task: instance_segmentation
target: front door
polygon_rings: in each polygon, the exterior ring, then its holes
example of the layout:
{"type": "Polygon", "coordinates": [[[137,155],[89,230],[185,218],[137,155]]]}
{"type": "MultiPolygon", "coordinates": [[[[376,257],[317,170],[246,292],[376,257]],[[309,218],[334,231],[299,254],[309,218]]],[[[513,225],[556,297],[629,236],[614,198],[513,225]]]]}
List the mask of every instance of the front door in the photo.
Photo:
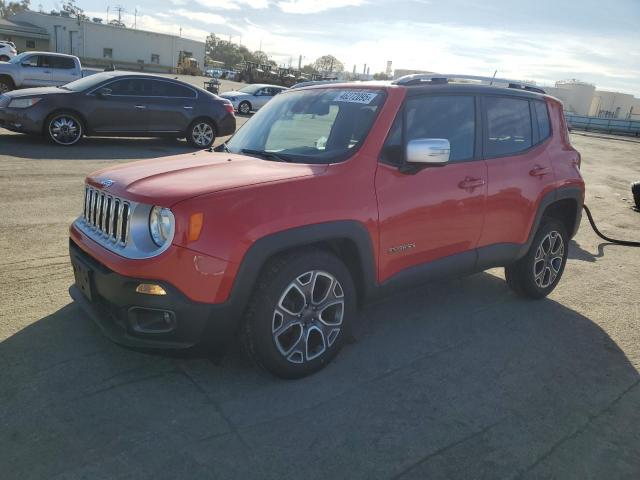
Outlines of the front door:
{"type": "Polygon", "coordinates": [[[129,133],[135,135],[148,133],[150,122],[148,85],[143,79],[129,78],[124,78],[105,84],[87,95],[85,103],[89,121],[89,129],[96,134],[110,134],[115,133],[120,134],[129,133]],[[98,94],[103,91],[103,95],[98,94]]]}
{"type": "Polygon", "coordinates": [[[23,74],[23,81],[22,86],[27,87],[50,86],[52,85],[52,70],[48,60],[50,56],[42,55],[31,55],[21,61],[21,67],[23,74]]]}
{"type": "Polygon", "coordinates": [[[472,95],[429,95],[421,97],[407,98],[403,112],[399,113],[384,148],[375,183],[379,206],[379,231],[380,235],[379,282],[383,282],[407,268],[449,257],[456,267],[473,268],[475,261],[475,249],[483,228],[487,187],[487,166],[480,156],[479,142],[476,142],[478,101],[472,95]],[[450,162],[444,166],[423,168],[417,171],[403,171],[402,165],[404,161],[403,122],[405,123],[404,142],[421,138],[433,138],[448,139],[451,146],[450,162]]]}
{"type": "Polygon", "coordinates": [[[256,110],[264,106],[267,102],[273,98],[273,92],[271,87],[265,87],[258,90],[255,94],[252,103],[253,108],[256,110]]]}

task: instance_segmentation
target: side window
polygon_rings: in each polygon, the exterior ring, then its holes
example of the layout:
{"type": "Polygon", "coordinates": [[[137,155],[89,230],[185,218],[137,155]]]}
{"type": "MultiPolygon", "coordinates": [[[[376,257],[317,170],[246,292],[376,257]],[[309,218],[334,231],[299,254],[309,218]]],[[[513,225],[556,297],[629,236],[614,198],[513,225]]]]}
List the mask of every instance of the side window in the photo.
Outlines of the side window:
{"type": "Polygon", "coordinates": [[[149,82],[139,79],[122,79],[104,86],[112,90],[112,95],[119,96],[145,96],[149,95],[149,82]]]}
{"type": "Polygon", "coordinates": [[[29,57],[23,60],[22,60],[21,64],[24,66],[33,67],[37,67],[39,62],[39,56],[35,55],[33,55],[29,57]]]}
{"type": "Polygon", "coordinates": [[[73,58],[59,57],[52,57],[54,56],[50,57],[49,56],[51,68],[62,69],[75,69],[75,64],[73,58]]]}
{"type": "Polygon", "coordinates": [[[406,104],[406,142],[415,139],[436,138],[449,140],[451,148],[450,162],[463,161],[472,159],[474,154],[475,134],[475,100],[473,96],[444,95],[442,96],[431,96],[409,99],[406,104]]]}
{"type": "Polygon", "coordinates": [[[161,97],[190,98],[195,98],[195,94],[194,91],[188,88],[171,82],[161,81],[151,81],[151,95],[161,97]]]}
{"type": "Polygon", "coordinates": [[[532,128],[529,101],[524,99],[500,97],[484,97],[487,119],[487,129],[488,136],[485,140],[486,156],[492,157],[516,154],[527,149],[532,146],[532,128]]]}
{"type": "Polygon", "coordinates": [[[539,136],[540,141],[542,141],[549,137],[551,133],[550,122],[547,107],[545,102],[537,101],[531,102],[534,106],[536,113],[539,136]]]}

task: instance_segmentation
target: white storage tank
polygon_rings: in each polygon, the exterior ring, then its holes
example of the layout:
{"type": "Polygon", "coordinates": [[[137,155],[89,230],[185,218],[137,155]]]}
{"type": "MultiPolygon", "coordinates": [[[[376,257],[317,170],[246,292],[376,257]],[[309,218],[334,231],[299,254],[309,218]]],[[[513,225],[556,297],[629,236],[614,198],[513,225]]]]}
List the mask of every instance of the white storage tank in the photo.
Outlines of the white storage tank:
{"type": "Polygon", "coordinates": [[[595,86],[575,79],[556,82],[555,87],[550,93],[558,97],[564,104],[565,111],[579,115],[589,115],[595,91],[595,86]]]}

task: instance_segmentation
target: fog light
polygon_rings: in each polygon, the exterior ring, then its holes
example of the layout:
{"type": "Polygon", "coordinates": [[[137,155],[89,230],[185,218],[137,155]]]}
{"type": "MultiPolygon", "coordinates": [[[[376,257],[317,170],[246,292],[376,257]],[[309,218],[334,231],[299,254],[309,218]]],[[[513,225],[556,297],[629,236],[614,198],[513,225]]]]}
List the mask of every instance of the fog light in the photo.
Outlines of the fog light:
{"type": "Polygon", "coordinates": [[[156,333],[168,333],[176,329],[176,321],[175,314],[171,311],[144,308],[140,307],[131,307],[128,313],[130,323],[133,330],[139,333],[151,334],[156,333]]]}
{"type": "Polygon", "coordinates": [[[156,284],[151,284],[143,283],[136,286],[136,292],[138,293],[152,295],[157,295],[161,296],[163,295],[167,295],[167,293],[161,286],[156,284]]]}

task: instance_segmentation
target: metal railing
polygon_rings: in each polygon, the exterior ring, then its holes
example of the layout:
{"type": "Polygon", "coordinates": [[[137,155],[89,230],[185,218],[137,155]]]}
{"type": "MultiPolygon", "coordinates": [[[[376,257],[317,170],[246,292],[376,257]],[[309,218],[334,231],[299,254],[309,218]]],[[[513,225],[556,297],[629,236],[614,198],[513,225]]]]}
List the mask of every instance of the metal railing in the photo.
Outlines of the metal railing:
{"type": "Polygon", "coordinates": [[[585,116],[577,115],[565,112],[565,117],[570,128],[578,130],[606,132],[604,133],[640,136],[640,121],[634,120],[629,120],[613,119],[585,116]]]}

